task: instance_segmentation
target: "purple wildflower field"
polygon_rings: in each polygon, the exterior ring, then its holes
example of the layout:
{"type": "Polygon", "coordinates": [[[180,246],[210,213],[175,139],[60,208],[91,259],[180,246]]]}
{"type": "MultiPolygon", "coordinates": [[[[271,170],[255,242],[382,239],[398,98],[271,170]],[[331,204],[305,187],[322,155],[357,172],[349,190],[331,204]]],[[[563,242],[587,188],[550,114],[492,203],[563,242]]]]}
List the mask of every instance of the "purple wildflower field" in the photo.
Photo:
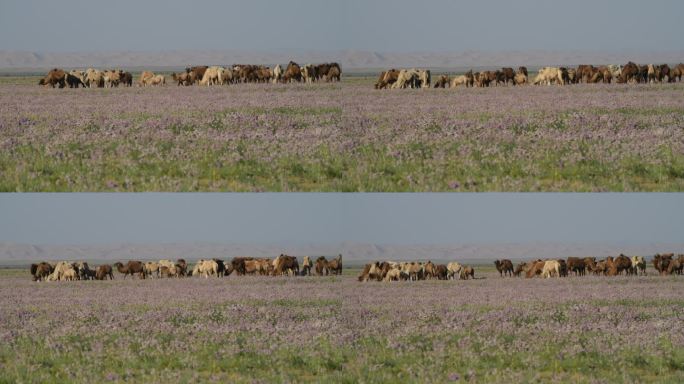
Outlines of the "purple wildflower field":
{"type": "Polygon", "coordinates": [[[372,79],[348,79],[338,84],[294,85],[250,84],[210,87],[182,87],[95,89],[45,89],[33,84],[0,84],[0,190],[9,191],[682,191],[684,184],[684,85],[598,85],[500,87],[481,89],[373,90],[372,79]]]}
{"type": "Polygon", "coordinates": [[[4,271],[0,280],[0,382],[176,382],[180,381],[239,382],[553,382],[681,382],[684,378],[684,297],[684,279],[680,276],[643,276],[598,277],[594,276],[547,279],[500,278],[491,268],[470,281],[357,282],[351,271],[340,277],[247,277],[123,280],[119,274],[114,281],[90,281],[33,283],[26,271],[4,271]]]}

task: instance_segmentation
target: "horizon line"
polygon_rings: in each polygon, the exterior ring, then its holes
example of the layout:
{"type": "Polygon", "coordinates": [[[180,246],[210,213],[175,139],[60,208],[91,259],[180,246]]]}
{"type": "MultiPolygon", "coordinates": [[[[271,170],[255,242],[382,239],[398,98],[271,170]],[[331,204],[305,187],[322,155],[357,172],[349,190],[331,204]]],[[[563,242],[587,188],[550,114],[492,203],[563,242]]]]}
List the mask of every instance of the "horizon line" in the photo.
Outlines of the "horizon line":
{"type": "Polygon", "coordinates": [[[308,242],[254,243],[220,242],[206,241],[170,242],[137,242],[133,241],[105,243],[30,243],[7,241],[0,240],[0,246],[5,245],[32,246],[98,246],[102,247],[109,246],[137,245],[150,246],[175,246],[180,245],[184,246],[203,245],[232,246],[325,246],[340,245],[345,246],[352,245],[375,246],[412,247],[443,247],[466,246],[527,246],[531,245],[556,246],[635,246],[662,245],[680,245],[684,246],[684,241],[680,242],[660,242],[656,241],[632,243],[630,242],[553,242],[539,241],[517,242],[495,242],[447,243],[398,243],[364,242],[343,241],[322,243],[308,242]]]}

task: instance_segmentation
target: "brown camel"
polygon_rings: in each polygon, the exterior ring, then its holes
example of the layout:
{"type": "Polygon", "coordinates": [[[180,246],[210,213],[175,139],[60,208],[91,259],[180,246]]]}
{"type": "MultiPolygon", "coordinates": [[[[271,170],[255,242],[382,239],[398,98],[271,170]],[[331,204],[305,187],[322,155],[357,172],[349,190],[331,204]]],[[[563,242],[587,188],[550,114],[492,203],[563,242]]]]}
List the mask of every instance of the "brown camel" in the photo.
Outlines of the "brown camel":
{"type": "Polygon", "coordinates": [[[120,262],[115,263],[114,265],[120,273],[124,274],[124,279],[129,275],[133,276],[134,274],[138,274],[139,278],[143,279],[145,278],[144,267],[143,263],[139,261],[129,261],[125,266],[120,262]]]}

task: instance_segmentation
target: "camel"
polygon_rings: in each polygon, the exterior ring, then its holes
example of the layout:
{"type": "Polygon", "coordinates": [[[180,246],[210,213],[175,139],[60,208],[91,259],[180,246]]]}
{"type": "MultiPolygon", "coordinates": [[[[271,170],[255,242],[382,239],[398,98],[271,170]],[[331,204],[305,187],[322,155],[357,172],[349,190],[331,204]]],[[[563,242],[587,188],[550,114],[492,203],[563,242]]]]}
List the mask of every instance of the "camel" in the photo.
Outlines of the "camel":
{"type": "Polygon", "coordinates": [[[466,266],[462,268],[460,278],[464,280],[468,280],[470,278],[474,279],[474,268],[473,268],[469,266],[466,266]]]}
{"type": "Polygon", "coordinates": [[[632,266],[630,271],[630,274],[636,275],[643,274],[641,275],[646,275],[646,264],[644,258],[641,256],[632,256],[631,259],[632,266]]]}
{"type": "Polygon", "coordinates": [[[304,256],[301,271],[301,275],[304,276],[311,275],[312,262],[309,256],[304,256]]]}
{"type": "MultiPolygon", "coordinates": [[[[175,265],[177,269],[177,271],[178,277],[185,276],[186,276],[187,272],[187,263],[185,259],[181,258],[179,259],[178,259],[175,265]]],[[[231,270],[232,272],[232,267],[231,270]]]]}
{"type": "Polygon", "coordinates": [[[105,88],[118,87],[119,84],[121,80],[121,77],[122,71],[118,70],[107,70],[103,72],[104,82],[104,84],[105,88]]]}
{"type": "Polygon", "coordinates": [[[317,76],[316,75],[316,68],[311,64],[307,64],[302,67],[301,66],[301,71],[302,77],[305,83],[309,83],[310,84],[316,81],[317,76]]]}
{"type": "Polygon", "coordinates": [[[157,277],[159,277],[159,270],[160,264],[156,262],[148,262],[144,263],[144,269],[145,275],[149,277],[153,274],[156,274],[157,277]]]}
{"type": "Polygon", "coordinates": [[[341,70],[339,66],[336,66],[336,63],[333,63],[326,76],[325,77],[326,82],[332,82],[336,81],[339,82],[341,77],[341,70]]]}
{"type": "Polygon", "coordinates": [[[125,266],[120,262],[115,263],[113,266],[117,268],[118,272],[124,274],[124,279],[129,275],[133,276],[134,274],[138,274],[139,278],[144,279],[145,277],[145,272],[143,263],[139,261],[129,261],[125,266]]]}
{"type": "Polygon", "coordinates": [[[177,277],[179,272],[177,267],[175,265],[170,267],[164,265],[159,268],[159,277],[162,278],[167,277],[165,278],[177,277]]]}
{"type": "Polygon", "coordinates": [[[343,255],[339,254],[336,258],[331,260],[327,263],[327,267],[331,274],[336,275],[341,275],[342,273],[342,256],[343,255]]]}
{"type": "Polygon", "coordinates": [[[586,267],[584,260],[579,258],[580,257],[568,257],[566,262],[568,270],[571,271],[575,272],[576,277],[577,276],[581,276],[585,275],[586,267]]]}
{"type": "Polygon", "coordinates": [[[381,72],[377,82],[375,84],[375,89],[379,89],[392,88],[396,82],[398,78],[400,71],[395,69],[389,69],[391,70],[381,72]]]}
{"type": "Polygon", "coordinates": [[[684,269],[684,256],[683,258],[680,254],[678,258],[672,260],[669,264],[667,268],[667,274],[671,274],[676,273],[677,275],[681,275],[684,269]]]}
{"type": "Polygon", "coordinates": [[[214,275],[218,277],[218,265],[216,261],[212,260],[199,260],[193,269],[192,274],[194,276],[203,276],[208,279],[210,275],[214,276],[214,275]]]}
{"type": "Polygon", "coordinates": [[[422,84],[421,79],[421,73],[416,69],[404,69],[400,70],[396,81],[391,87],[393,89],[416,88],[421,88],[422,84]]]}
{"type": "Polygon", "coordinates": [[[151,79],[155,77],[155,73],[148,71],[143,71],[140,76],[138,83],[138,86],[146,86],[151,79]]]}
{"type": "Polygon", "coordinates": [[[73,265],[65,261],[62,261],[57,263],[53,269],[53,271],[46,279],[46,281],[59,281],[63,279],[64,275],[65,272],[71,269],[75,269],[71,266],[73,265]]]}
{"type": "Polygon", "coordinates": [[[401,270],[397,267],[389,269],[389,270],[385,275],[385,276],[382,281],[398,281],[402,279],[402,274],[401,270]]]}
{"type": "Polygon", "coordinates": [[[87,262],[77,262],[79,263],[75,263],[75,270],[76,268],[78,274],[78,278],[82,280],[87,280],[91,278],[91,276],[94,276],[94,271],[92,271],[89,267],[87,262]]]}
{"type": "Polygon", "coordinates": [[[527,267],[527,263],[523,262],[520,262],[516,267],[513,273],[515,277],[520,277],[523,271],[525,271],[527,267]]]}
{"type": "Polygon", "coordinates": [[[357,278],[359,282],[368,281],[372,264],[366,264],[357,278]]]}
{"type": "Polygon", "coordinates": [[[543,268],[545,264],[545,262],[541,260],[536,260],[536,261],[528,263],[527,262],[525,273],[526,271],[526,278],[531,278],[542,273],[543,268]]]}
{"type": "Polygon", "coordinates": [[[318,276],[327,275],[328,275],[329,272],[328,267],[328,262],[325,256],[320,256],[316,261],[315,266],[315,270],[318,276]]]}
{"type": "Polygon", "coordinates": [[[53,88],[56,86],[59,88],[64,88],[66,85],[65,81],[66,73],[64,70],[56,68],[50,70],[46,76],[40,80],[38,84],[45,86],[49,86],[53,88]]]}
{"type": "Polygon", "coordinates": [[[455,279],[458,275],[460,278],[460,274],[463,267],[457,262],[451,262],[447,264],[447,277],[451,279],[455,279]]]}
{"type": "Polygon", "coordinates": [[[111,280],[115,279],[114,278],[111,265],[101,265],[97,267],[95,275],[95,279],[98,280],[106,280],[108,276],[110,280],[111,280]]]}
{"type": "Polygon", "coordinates": [[[50,274],[52,274],[54,267],[46,262],[42,262],[38,264],[31,264],[30,271],[34,281],[45,281],[50,274]]]}
{"type": "Polygon", "coordinates": [[[435,277],[436,277],[435,264],[430,261],[428,261],[424,266],[424,277],[427,279],[431,279],[435,277]]]}
{"type": "Polygon", "coordinates": [[[299,274],[299,265],[296,257],[281,254],[274,260],[272,264],[273,268],[273,275],[281,275],[286,273],[295,275],[299,274]]]}
{"type": "Polygon", "coordinates": [[[424,277],[424,269],[422,263],[414,262],[410,262],[412,263],[407,263],[403,264],[402,268],[402,272],[408,275],[409,280],[413,281],[422,280],[424,277]]]}
{"type": "Polygon", "coordinates": [[[173,81],[177,82],[178,87],[179,86],[183,85],[184,86],[188,86],[193,84],[194,82],[194,75],[193,77],[190,73],[184,72],[186,73],[182,73],[176,74],[177,73],[172,73],[172,77],[173,81]]]}
{"type": "Polygon", "coordinates": [[[207,68],[200,82],[201,85],[219,85],[223,84],[223,76],[225,69],[221,67],[215,66],[207,68]]]}
{"type": "Polygon", "coordinates": [[[66,269],[63,274],[62,279],[65,281],[73,281],[78,279],[78,274],[76,270],[72,268],[68,269],[66,269]]]}
{"type": "Polygon", "coordinates": [[[656,254],[652,260],[654,267],[661,275],[666,273],[667,269],[672,261],[674,256],[673,252],[668,254],[656,254]]]}
{"type": "Polygon", "coordinates": [[[80,71],[73,70],[65,75],[64,79],[66,84],[69,88],[79,88],[79,86],[85,88],[86,86],[84,81],[85,79],[85,73],[80,71]]]}
{"type": "Polygon", "coordinates": [[[447,266],[443,264],[440,264],[435,266],[435,274],[438,280],[447,280],[448,274],[447,266]]]}
{"type": "Polygon", "coordinates": [[[147,85],[156,86],[161,86],[165,85],[165,76],[161,75],[156,75],[151,78],[148,79],[147,84],[147,85]]]}
{"type": "Polygon", "coordinates": [[[514,76],[514,84],[517,85],[524,85],[528,83],[528,78],[526,75],[519,73],[514,76]]]}
{"type": "Polygon", "coordinates": [[[560,277],[560,263],[556,260],[546,260],[542,268],[542,278],[560,277]]]}
{"type": "Polygon", "coordinates": [[[103,88],[105,84],[104,79],[104,72],[95,69],[88,68],[85,73],[85,85],[91,88],[97,87],[99,88],[103,88]]]}
{"type": "Polygon", "coordinates": [[[499,272],[501,277],[507,276],[507,275],[512,277],[513,275],[513,265],[510,259],[504,259],[502,260],[496,260],[494,263],[498,272],[499,272]]]}
{"type": "Polygon", "coordinates": [[[280,82],[282,78],[283,74],[283,70],[280,64],[279,64],[275,66],[272,72],[272,81],[274,84],[280,82]]]}
{"type": "Polygon", "coordinates": [[[632,270],[632,264],[631,259],[623,254],[620,254],[614,261],[613,263],[615,268],[615,274],[620,274],[624,271],[628,274],[631,268],[632,270]]]}
{"type": "Polygon", "coordinates": [[[283,75],[283,82],[288,83],[293,81],[300,82],[302,79],[301,68],[296,62],[290,61],[287,66],[283,75]]]}

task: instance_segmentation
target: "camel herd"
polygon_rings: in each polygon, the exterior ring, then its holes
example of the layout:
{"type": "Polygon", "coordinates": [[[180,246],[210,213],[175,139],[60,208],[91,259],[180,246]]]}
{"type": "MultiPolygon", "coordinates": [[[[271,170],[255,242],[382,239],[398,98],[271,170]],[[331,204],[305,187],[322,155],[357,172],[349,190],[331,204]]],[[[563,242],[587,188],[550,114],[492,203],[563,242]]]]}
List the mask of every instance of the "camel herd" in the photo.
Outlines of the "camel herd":
{"type": "Polygon", "coordinates": [[[110,280],[114,279],[113,271],[116,270],[125,277],[136,276],[141,279],[154,277],[159,278],[176,278],[198,276],[207,278],[228,276],[232,274],[239,276],[247,275],[278,276],[286,275],[295,276],[320,275],[318,276],[337,275],[342,274],[342,254],[329,260],[324,256],[318,257],[314,263],[308,255],[304,257],[301,267],[296,257],[282,254],[274,259],[267,258],[235,257],[229,262],[218,259],[199,260],[191,269],[185,259],[179,259],[175,262],[168,260],[151,261],[145,262],[132,260],[125,264],[120,262],[110,265],[104,264],[91,269],[87,262],[73,262],[61,261],[55,264],[44,262],[30,265],[30,271],[34,281],[110,280]]]}
{"type": "MultiPolygon", "coordinates": [[[[196,84],[209,86],[242,83],[284,83],[299,82],[312,83],[321,81],[328,82],[340,81],[341,69],[338,63],[307,64],[302,66],[290,60],[284,71],[279,63],[272,70],[269,66],[245,64],[237,64],[229,67],[213,66],[195,66],[186,68],[184,72],[171,74],[170,78],[178,85],[188,86],[196,84]]],[[[132,74],[119,69],[115,70],[101,70],[90,68],[84,71],[80,70],[73,70],[69,72],[59,68],[55,68],[48,72],[46,76],[40,79],[39,85],[54,88],[106,88],[122,86],[132,86],[133,82],[132,74]]],[[[143,71],[137,82],[137,86],[161,86],[166,85],[167,77],[150,71],[143,71]]]]}
{"type": "MultiPolygon", "coordinates": [[[[387,71],[383,71],[375,84],[375,89],[391,89],[418,88],[430,88],[431,80],[431,71],[424,69],[417,69],[403,69],[399,70],[395,69],[391,69],[387,71]]],[[[441,82],[445,76],[441,76],[437,84],[441,82]]]]}
{"type": "MultiPolygon", "coordinates": [[[[104,264],[91,269],[87,262],[69,262],[63,261],[53,264],[46,262],[31,264],[30,271],[34,281],[110,280],[114,278],[114,269],[125,277],[130,275],[142,279],[154,277],[159,278],[176,278],[198,276],[207,278],[214,277],[254,275],[267,276],[313,276],[342,275],[342,254],[331,259],[321,256],[314,261],[308,256],[304,256],[301,265],[296,257],[282,254],[274,259],[266,258],[236,257],[229,261],[217,259],[200,260],[191,268],[184,259],[179,259],[175,262],[164,260],[143,262],[139,261],[118,262],[111,265],[104,264]]],[[[616,257],[608,257],[599,261],[594,257],[558,259],[537,260],[519,263],[515,266],[510,259],[495,260],[494,264],[501,277],[540,277],[545,278],[574,276],[584,276],[588,273],[603,276],[634,275],[646,275],[646,262],[643,256],[635,256],[629,257],[622,254],[616,257]]],[[[358,281],[411,281],[435,279],[440,280],[462,279],[466,280],[475,278],[473,267],[454,262],[443,264],[436,264],[432,262],[407,262],[379,261],[365,265],[358,277],[358,281]]],[[[655,270],[661,275],[682,275],[684,271],[684,254],[670,254],[656,254],[651,261],[655,270]]]]}
{"type": "Polygon", "coordinates": [[[121,86],[132,86],[133,82],[133,77],[131,73],[120,70],[108,70],[102,71],[90,68],[84,71],[78,70],[74,70],[67,72],[58,68],[54,68],[47,73],[45,77],[41,78],[38,84],[46,87],[71,88],[77,88],[81,87],[86,88],[108,88],[121,86]]]}
{"type": "Polygon", "coordinates": [[[442,280],[457,279],[457,278],[465,280],[474,279],[474,268],[462,265],[457,262],[451,262],[447,264],[435,264],[430,261],[425,263],[421,262],[403,262],[383,261],[366,264],[358,277],[358,281],[365,282],[370,280],[381,281],[413,281],[435,279],[442,280]]]}
{"type": "MultiPolygon", "coordinates": [[[[544,278],[561,277],[567,277],[571,272],[578,276],[584,276],[587,272],[597,275],[607,276],[628,275],[646,275],[646,263],[644,257],[640,256],[628,257],[622,254],[617,257],[609,257],[597,261],[596,257],[558,259],[538,260],[520,263],[515,267],[510,259],[496,260],[494,264],[501,277],[525,276],[527,278],[540,277],[544,278]]],[[[372,280],[377,281],[411,281],[435,279],[440,280],[460,279],[467,280],[475,277],[473,268],[454,262],[446,264],[435,264],[430,261],[426,263],[418,262],[402,262],[384,261],[366,264],[357,279],[361,282],[372,280]]],[[[652,261],[654,267],[660,275],[683,274],[684,264],[684,254],[677,255],[671,254],[656,254],[652,261]]]]}
{"type": "MultiPolygon", "coordinates": [[[[601,83],[607,84],[614,83],[671,83],[680,81],[684,72],[684,64],[680,63],[672,68],[666,64],[656,65],[652,64],[640,65],[630,62],[623,66],[615,65],[594,66],[590,65],[580,65],[576,68],[566,67],[544,67],[540,69],[532,82],[535,85],[566,85],[584,83],[588,84],[601,83]]],[[[522,66],[516,71],[509,67],[505,67],[495,71],[474,72],[471,70],[463,75],[452,77],[445,75],[439,76],[434,83],[434,88],[482,87],[530,84],[527,67],[522,66]]],[[[375,84],[375,89],[431,88],[430,70],[418,69],[390,69],[381,73],[375,84]]]]}
{"type": "Polygon", "coordinates": [[[302,66],[290,60],[284,71],[279,63],[272,69],[268,66],[248,64],[237,64],[230,67],[210,66],[203,66],[187,67],[183,73],[172,73],[171,77],[177,85],[189,86],[194,84],[205,85],[220,85],[242,83],[286,83],[299,82],[312,83],[320,81],[329,82],[340,81],[341,69],[338,63],[308,64],[302,66]]]}
{"type": "MultiPolygon", "coordinates": [[[[629,257],[622,254],[616,257],[611,256],[597,261],[595,257],[580,258],[576,257],[570,257],[565,260],[561,259],[538,260],[520,263],[514,268],[512,262],[508,259],[496,260],[494,264],[501,276],[523,276],[527,278],[540,277],[544,278],[559,277],[567,277],[571,272],[576,276],[584,276],[588,272],[595,275],[610,276],[617,276],[622,274],[635,276],[640,275],[646,275],[646,262],[643,256],[635,256],[629,257]]],[[[676,256],[672,253],[668,254],[656,254],[652,261],[654,268],[660,275],[682,274],[684,267],[684,253],[676,256]]]]}
{"type": "MultiPolygon", "coordinates": [[[[375,84],[375,89],[433,88],[481,87],[534,84],[535,85],[559,85],[605,83],[671,83],[680,81],[684,72],[684,63],[671,67],[667,64],[654,64],[640,65],[630,62],[624,65],[580,65],[576,67],[542,67],[531,82],[527,69],[524,65],[515,70],[507,66],[495,71],[468,72],[458,76],[440,75],[433,84],[430,69],[390,69],[381,73],[375,84]]],[[[209,86],[242,83],[281,83],[302,82],[307,83],[340,81],[342,72],[339,63],[306,64],[302,66],[290,60],[285,69],[279,64],[272,68],[263,65],[247,64],[236,64],[228,67],[216,66],[195,66],[186,68],[184,72],[173,73],[168,77],[177,85],[188,86],[196,84],[209,86]]],[[[39,81],[39,85],[55,88],[101,87],[133,86],[133,77],[131,73],[120,70],[100,70],[94,69],[66,71],[57,67],[48,72],[46,76],[39,81]]],[[[167,84],[167,76],[144,70],[137,81],[137,86],[161,86],[167,84]]]]}

